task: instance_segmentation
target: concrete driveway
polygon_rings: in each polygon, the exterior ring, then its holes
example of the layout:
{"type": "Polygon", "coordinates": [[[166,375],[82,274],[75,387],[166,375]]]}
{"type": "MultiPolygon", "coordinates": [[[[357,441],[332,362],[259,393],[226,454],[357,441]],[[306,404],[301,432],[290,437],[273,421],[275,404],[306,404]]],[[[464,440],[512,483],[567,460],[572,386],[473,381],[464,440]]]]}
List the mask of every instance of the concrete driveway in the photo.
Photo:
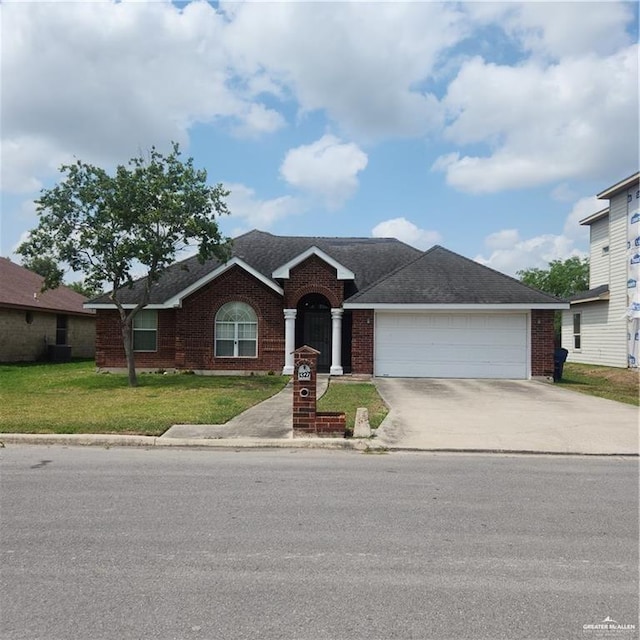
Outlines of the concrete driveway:
{"type": "Polygon", "coordinates": [[[533,381],[377,378],[373,381],[391,411],[378,430],[378,442],[391,448],[470,450],[490,450],[601,454],[639,454],[638,407],[573,392],[547,383],[533,381]]]}

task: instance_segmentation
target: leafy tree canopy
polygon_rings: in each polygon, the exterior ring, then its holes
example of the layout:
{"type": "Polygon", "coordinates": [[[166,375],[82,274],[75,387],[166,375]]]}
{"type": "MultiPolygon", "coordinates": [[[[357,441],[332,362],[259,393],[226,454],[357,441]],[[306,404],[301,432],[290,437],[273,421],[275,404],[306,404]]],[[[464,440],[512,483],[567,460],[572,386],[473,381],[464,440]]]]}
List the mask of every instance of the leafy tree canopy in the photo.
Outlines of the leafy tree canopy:
{"type": "Polygon", "coordinates": [[[59,267],[58,262],[51,257],[39,255],[35,255],[24,258],[22,266],[27,269],[36,273],[44,278],[43,287],[43,291],[51,287],[51,283],[61,282],[64,274],[63,269],[59,267]]]}
{"type": "Polygon", "coordinates": [[[558,260],[550,261],[547,269],[532,268],[518,271],[517,275],[523,283],[545,292],[561,298],[567,298],[581,291],[589,289],[589,259],[575,256],[562,261],[558,260]]]}
{"type": "Polygon", "coordinates": [[[76,281],[65,285],[68,287],[78,293],[90,299],[95,298],[103,294],[103,290],[99,287],[91,286],[87,284],[83,281],[76,281]]]}
{"type": "MultiPolygon", "coordinates": [[[[151,288],[174,261],[178,252],[188,246],[197,246],[200,262],[215,257],[225,260],[229,254],[229,240],[221,236],[215,217],[229,213],[224,199],[230,194],[222,185],[208,186],[206,171],[194,169],[192,157],[183,162],[178,143],[173,143],[171,152],[165,156],[153,146],[147,156],[134,157],[125,165],[118,166],[113,174],[99,167],[79,161],[60,167],[64,179],[53,188],[44,190],[36,201],[39,224],[18,250],[28,261],[40,256],[68,264],[72,270],[84,274],[84,286],[100,289],[105,282],[111,289],[110,298],[119,311],[125,352],[127,356],[131,385],[136,384],[132,344],[132,325],[134,317],[148,302],[151,288]],[[132,287],[135,275],[143,271],[145,286],[141,287],[135,308],[125,309],[120,300],[123,289],[132,287]]],[[[46,277],[46,286],[50,288],[61,284],[62,274],[51,271],[46,277]]]]}
{"type": "MultiPolygon", "coordinates": [[[[64,271],[53,258],[45,256],[36,256],[23,259],[23,266],[28,269],[42,276],[44,280],[42,291],[53,288],[46,283],[51,283],[62,282],[64,271]]],[[[102,287],[90,286],[81,281],[77,281],[70,283],[64,283],[67,287],[88,298],[93,298],[97,297],[103,293],[102,287]]]]}

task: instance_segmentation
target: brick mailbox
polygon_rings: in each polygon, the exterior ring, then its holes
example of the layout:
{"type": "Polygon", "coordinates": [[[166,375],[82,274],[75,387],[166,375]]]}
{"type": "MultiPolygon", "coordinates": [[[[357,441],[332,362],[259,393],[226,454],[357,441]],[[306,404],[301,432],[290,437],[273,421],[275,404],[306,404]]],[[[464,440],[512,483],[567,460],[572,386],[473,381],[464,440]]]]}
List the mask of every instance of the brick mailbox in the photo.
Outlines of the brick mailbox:
{"type": "Polygon", "coordinates": [[[304,346],[294,351],[293,410],[293,430],[294,436],[334,436],[345,437],[346,418],[344,413],[336,412],[318,412],[316,407],[317,395],[317,358],[320,352],[308,346],[304,346]]]}

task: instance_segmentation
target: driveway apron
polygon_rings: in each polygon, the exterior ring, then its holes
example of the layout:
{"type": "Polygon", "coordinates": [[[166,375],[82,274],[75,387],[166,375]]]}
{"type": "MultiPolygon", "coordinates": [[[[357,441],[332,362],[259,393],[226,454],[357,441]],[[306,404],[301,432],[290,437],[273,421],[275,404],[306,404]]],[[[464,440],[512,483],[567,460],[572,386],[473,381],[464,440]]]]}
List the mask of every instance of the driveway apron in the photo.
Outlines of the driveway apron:
{"type": "Polygon", "coordinates": [[[378,442],[391,448],[504,451],[521,451],[561,453],[608,454],[639,454],[638,407],[577,393],[538,381],[376,378],[374,382],[380,394],[391,410],[378,431],[378,442]]]}

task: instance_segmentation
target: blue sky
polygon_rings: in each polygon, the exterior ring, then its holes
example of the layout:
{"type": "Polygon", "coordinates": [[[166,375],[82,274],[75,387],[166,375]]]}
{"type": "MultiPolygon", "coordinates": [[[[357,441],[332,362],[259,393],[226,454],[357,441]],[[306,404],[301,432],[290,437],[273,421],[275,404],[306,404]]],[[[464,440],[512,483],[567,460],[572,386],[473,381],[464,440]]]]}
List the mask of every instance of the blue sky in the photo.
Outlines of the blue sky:
{"type": "Polygon", "coordinates": [[[232,215],[219,221],[225,234],[233,236],[254,228],[286,235],[393,236],[425,250],[436,243],[507,273],[586,253],[588,237],[577,221],[604,206],[594,194],[638,170],[638,11],[636,3],[554,2],[414,2],[402,3],[248,2],[35,2],[6,0],[0,5],[2,66],[0,254],[18,260],[12,251],[37,223],[33,202],[41,188],[57,182],[57,167],[75,157],[109,168],[154,145],[166,151],[173,139],[206,170],[212,183],[222,182],[233,192],[228,200],[232,215]]]}

